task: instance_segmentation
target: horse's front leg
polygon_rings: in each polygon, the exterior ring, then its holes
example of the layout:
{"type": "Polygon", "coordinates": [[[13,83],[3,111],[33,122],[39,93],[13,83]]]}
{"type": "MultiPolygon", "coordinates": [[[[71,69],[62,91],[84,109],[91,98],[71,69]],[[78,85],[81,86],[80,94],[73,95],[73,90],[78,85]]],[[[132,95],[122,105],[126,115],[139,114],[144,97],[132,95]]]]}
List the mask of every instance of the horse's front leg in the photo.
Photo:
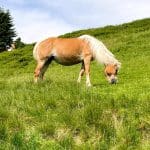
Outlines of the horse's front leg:
{"type": "Polygon", "coordinates": [[[91,86],[90,77],[90,65],[91,57],[88,57],[84,59],[85,68],[86,78],[86,86],[89,87],[91,86]]]}

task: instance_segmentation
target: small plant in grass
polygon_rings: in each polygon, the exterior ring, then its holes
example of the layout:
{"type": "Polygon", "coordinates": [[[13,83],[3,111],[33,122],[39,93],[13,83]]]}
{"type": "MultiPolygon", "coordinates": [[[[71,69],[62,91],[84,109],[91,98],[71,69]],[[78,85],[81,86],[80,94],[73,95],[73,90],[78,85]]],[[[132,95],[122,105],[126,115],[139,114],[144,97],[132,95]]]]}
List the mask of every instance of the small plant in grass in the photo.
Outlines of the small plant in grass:
{"type": "Polygon", "coordinates": [[[42,137],[46,139],[53,138],[54,138],[55,132],[56,129],[54,128],[56,128],[55,125],[50,122],[50,119],[49,122],[45,123],[44,122],[41,126],[40,124],[39,131],[42,135],[42,137]]]}
{"type": "Polygon", "coordinates": [[[8,130],[5,124],[4,123],[0,123],[0,141],[6,141],[8,137],[8,130]]]}

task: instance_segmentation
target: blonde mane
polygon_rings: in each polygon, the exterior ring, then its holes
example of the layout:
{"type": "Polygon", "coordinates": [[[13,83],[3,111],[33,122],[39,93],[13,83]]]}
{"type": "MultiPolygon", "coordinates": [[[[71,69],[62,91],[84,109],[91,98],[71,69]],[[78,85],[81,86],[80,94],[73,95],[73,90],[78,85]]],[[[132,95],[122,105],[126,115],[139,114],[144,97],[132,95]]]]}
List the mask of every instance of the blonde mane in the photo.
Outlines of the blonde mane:
{"type": "Polygon", "coordinates": [[[89,35],[83,35],[78,38],[83,39],[90,45],[90,46],[94,59],[95,59],[100,63],[106,65],[110,64],[114,64],[117,65],[118,68],[120,68],[121,64],[115,57],[106,47],[102,42],[93,37],[89,35]]]}

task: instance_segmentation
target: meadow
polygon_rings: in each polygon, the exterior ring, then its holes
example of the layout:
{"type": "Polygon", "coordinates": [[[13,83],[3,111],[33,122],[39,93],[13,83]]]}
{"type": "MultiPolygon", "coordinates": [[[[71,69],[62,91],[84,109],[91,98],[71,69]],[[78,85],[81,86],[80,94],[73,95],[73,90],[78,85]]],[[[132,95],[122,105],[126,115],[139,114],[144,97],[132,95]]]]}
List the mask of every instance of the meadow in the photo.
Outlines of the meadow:
{"type": "Polygon", "coordinates": [[[33,44],[26,45],[24,48],[18,49],[11,52],[6,52],[0,53],[0,150],[7,150],[11,149],[18,150],[92,150],[150,150],[150,18],[120,25],[112,26],[107,26],[103,28],[89,29],[66,34],[60,37],[76,37],[85,34],[89,34],[101,40],[112,52],[122,64],[122,66],[118,75],[119,80],[118,84],[111,85],[106,81],[103,70],[103,66],[96,62],[92,62],[91,67],[91,81],[93,85],[90,89],[85,86],[85,78],[84,76],[80,85],[76,83],[81,64],[67,67],[59,65],[54,62],[50,65],[48,71],[46,72],[44,81],[37,84],[33,83],[33,74],[36,63],[32,56],[33,44]]]}

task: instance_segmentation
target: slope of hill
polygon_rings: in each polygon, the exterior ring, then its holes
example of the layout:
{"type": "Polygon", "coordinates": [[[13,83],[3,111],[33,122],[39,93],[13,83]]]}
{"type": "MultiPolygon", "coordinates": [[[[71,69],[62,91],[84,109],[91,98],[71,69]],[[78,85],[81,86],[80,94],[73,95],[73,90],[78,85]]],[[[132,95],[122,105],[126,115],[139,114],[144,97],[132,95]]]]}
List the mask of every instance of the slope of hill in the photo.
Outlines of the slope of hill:
{"type": "Polygon", "coordinates": [[[91,80],[94,86],[89,89],[85,88],[85,77],[80,85],[75,82],[81,65],[76,65],[68,67],[61,66],[54,63],[51,64],[45,76],[45,81],[38,84],[33,84],[33,74],[35,63],[32,57],[32,53],[33,45],[28,45],[23,48],[10,52],[6,52],[0,53],[0,140],[0,145],[1,149],[86,149],[117,149],[137,149],[141,150],[150,149],[150,64],[150,18],[139,20],[133,22],[115,26],[109,26],[102,28],[91,29],[78,31],[66,34],[60,37],[76,37],[86,33],[96,37],[104,43],[122,63],[122,67],[119,73],[119,83],[115,85],[109,85],[105,79],[103,72],[103,66],[93,62],[91,66],[91,80]]]}

